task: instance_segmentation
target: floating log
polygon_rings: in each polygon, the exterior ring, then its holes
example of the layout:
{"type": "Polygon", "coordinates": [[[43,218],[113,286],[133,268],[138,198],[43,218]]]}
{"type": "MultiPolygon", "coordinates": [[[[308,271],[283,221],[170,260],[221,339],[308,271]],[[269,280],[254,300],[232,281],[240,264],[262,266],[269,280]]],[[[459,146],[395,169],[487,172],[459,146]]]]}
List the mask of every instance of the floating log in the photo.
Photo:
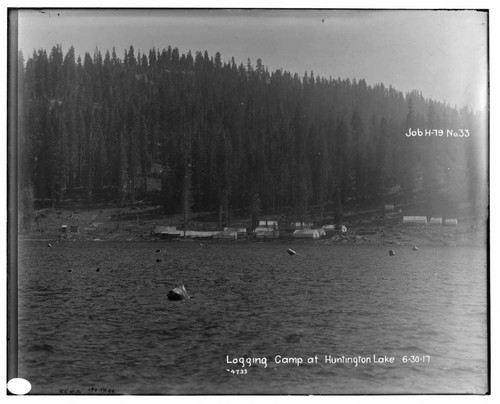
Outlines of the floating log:
{"type": "Polygon", "coordinates": [[[389,254],[390,256],[394,256],[395,255],[395,251],[393,250],[389,250],[389,254]]]}
{"type": "Polygon", "coordinates": [[[168,292],[167,296],[169,300],[173,300],[176,301],[181,300],[185,300],[183,299],[189,300],[190,298],[184,286],[185,285],[179,285],[173,289],[168,292]]]}

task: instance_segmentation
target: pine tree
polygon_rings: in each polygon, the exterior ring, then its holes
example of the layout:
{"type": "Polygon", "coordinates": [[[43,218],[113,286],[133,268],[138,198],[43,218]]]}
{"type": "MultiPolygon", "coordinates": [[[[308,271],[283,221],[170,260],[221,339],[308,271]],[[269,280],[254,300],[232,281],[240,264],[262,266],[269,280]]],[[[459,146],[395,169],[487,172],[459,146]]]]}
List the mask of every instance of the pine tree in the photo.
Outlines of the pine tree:
{"type": "Polygon", "coordinates": [[[184,237],[186,237],[186,233],[191,214],[191,210],[193,201],[192,195],[191,182],[191,165],[189,162],[186,167],[184,177],[184,181],[182,195],[182,203],[183,225],[184,237]]]}

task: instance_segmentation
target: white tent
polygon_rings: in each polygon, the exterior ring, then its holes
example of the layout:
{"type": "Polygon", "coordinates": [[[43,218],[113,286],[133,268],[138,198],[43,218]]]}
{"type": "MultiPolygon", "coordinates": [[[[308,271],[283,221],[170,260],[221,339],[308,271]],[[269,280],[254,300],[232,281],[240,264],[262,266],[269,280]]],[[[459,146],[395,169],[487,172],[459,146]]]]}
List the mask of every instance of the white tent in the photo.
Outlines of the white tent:
{"type": "Polygon", "coordinates": [[[439,217],[431,217],[430,221],[430,225],[442,225],[442,219],[441,217],[437,218],[439,217]]]}
{"type": "Polygon", "coordinates": [[[320,232],[316,229],[303,229],[301,230],[295,230],[293,234],[293,238],[299,238],[316,239],[320,237],[320,232]]]}
{"type": "Polygon", "coordinates": [[[257,227],[254,232],[256,237],[259,238],[277,238],[279,234],[277,230],[276,232],[273,228],[257,227]]]}
{"type": "Polygon", "coordinates": [[[403,223],[409,223],[422,224],[427,225],[427,217],[425,216],[404,216],[403,219],[403,223]]]}
{"type": "Polygon", "coordinates": [[[456,219],[445,219],[445,221],[444,225],[447,226],[457,226],[458,224],[458,220],[456,219]]]}
{"type": "Polygon", "coordinates": [[[262,221],[263,220],[259,221],[259,227],[276,228],[277,230],[278,226],[278,222],[276,221],[274,221],[266,220],[262,221]]]}

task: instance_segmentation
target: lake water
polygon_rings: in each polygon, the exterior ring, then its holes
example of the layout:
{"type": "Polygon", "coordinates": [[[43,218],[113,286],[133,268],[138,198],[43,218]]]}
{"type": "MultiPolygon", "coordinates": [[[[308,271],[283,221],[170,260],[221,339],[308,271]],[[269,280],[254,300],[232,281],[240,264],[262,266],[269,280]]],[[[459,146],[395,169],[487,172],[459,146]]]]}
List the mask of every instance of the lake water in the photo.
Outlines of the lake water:
{"type": "Polygon", "coordinates": [[[31,381],[33,394],[300,394],[485,393],[488,389],[486,248],[444,247],[421,247],[419,251],[412,251],[411,247],[397,247],[395,256],[389,256],[387,247],[326,245],[321,242],[287,243],[207,242],[202,244],[182,242],[102,242],[54,243],[51,249],[43,241],[23,241],[19,249],[19,376],[31,381]],[[167,290],[183,283],[192,299],[188,301],[168,301],[167,290]],[[329,355],[352,363],[326,363],[329,355]],[[262,362],[243,367],[238,358],[262,362]],[[289,256],[286,249],[291,246],[299,255],[289,256]],[[388,363],[375,362],[387,356],[388,363]],[[286,363],[278,357],[291,359],[286,363]]]}

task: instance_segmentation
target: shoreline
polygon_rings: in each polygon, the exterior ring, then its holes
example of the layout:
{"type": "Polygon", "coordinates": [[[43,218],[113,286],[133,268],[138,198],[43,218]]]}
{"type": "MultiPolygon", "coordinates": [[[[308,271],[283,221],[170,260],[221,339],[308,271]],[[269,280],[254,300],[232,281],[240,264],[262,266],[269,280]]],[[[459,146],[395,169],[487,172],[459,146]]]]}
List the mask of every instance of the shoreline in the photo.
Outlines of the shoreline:
{"type": "MultiPolygon", "coordinates": [[[[346,217],[347,232],[329,231],[326,236],[316,239],[293,238],[291,229],[284,231],[280,229],[281,234],[279,238],[260,239],[249,235],[243,238],[233,239],[188,238],[164,239],[155,234],[155,226],[175,226],[181,223],[180,215],[165,215],[159,214],[156,207],[130,207],[118,209],[109,205],[92,209],[73,209],[69,207],[62,209],[45,209],[37,212],[37,219],[31,222],[29,228],[17,232],[18,240],[61,241],[67,242],[154,241],[169,243],[181,242],[208,243],[276,243],[289,245],[307,243],[311,243],[334,246],[354,246],[367,245],[392,247],[403,246],[467,246],[488,247],[487,218],[478,219],[466,218],[460,219],[457,226],[414,225],[402,224],[398,217],[376,218],[366,219],[366,212],[354,213],[346,217]],[[70,226],[78,226],[78,233],[70,233],[70,226]],[[64,235],[61,230],[63,225],[68,226],[64,235]]],[[[189,222],[189,230],[217,230],[217,224],[209,218],[212,213],[200,213],[189,222]]],[[[234,220],[231,226],[244,227],[249,221],[244,217],[234,220]]]]}
{"type": "Polygon", "coordinates": [[[411,231],[406,232],[403,240],[400,236],[389,236],[381,237],[377,235],[371,237],[356,235],[354,231],[340,239],[335,236],[316,239],[281,238],[265,239],[259,239],[252,236],[235,239],[215,239],[183,238],[163,239],[154,235],[148,236],[141,236],[133,235],[122,232],[104,236],[89,237],[83,234],[71,235],[64,237],[57,233],[34,232],[18,234],[18,242],[29,241],[72,243],[115,242],[150,242],[170,244],[219,244],[231,245],[236,244],[265,244],[270,243],[290,246],[295,245],[311,244],[328,246],[349,247],[409,247],[413,246],[422,247],[436,246],[445,247],[488,247],[485,231],[482,238],[480,232],[468,233],[445,234],[439,239],[432,239],[424,238],[416,234],[411,235],[411,231]]]}

